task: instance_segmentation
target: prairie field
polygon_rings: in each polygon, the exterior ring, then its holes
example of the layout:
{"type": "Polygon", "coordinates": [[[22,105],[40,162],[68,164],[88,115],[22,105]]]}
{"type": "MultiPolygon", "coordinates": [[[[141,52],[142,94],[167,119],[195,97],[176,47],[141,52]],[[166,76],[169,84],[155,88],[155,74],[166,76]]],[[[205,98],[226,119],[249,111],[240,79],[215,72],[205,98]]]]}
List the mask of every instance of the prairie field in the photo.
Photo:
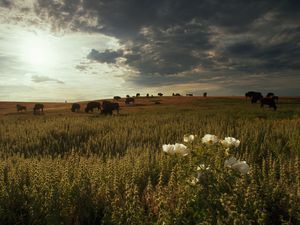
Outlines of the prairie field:
{"type": "Polygon", "coordinates": [[[133,224],[300,224],[300,98],[280,98],[277,111],[251,103],[243,97],[156,97],[154,98],[137,98],[134,105],[126,105],[120,100],[121,109],[119,115],[105,116],[97,112],[86,114],[83,109],[85,102],[81,103],[81,111],[75,114],[70,111],[71,103],[46,103],[44,115],[32,115],[32,103],[24,103],[28,108],[27,112],[16,113],[15,102],[0,102],[0,224],[133,224]],[[206,134],[216,135],[220,140],[226,137],[234,137],[240,141],[239,146],[229,150],[224,148],[220,143],[208,144],[202,143],[202,137],[206,134]],[[189,153],[184,156],[164,153],[162,145],[180,143],[186,145],[189,153]],[[223,164],[230,156],[247,163],[249,170],[243,174],[223,164]],[[187,134],[197,135],[193,142],[184,142],[182,137],[187,134]]]}

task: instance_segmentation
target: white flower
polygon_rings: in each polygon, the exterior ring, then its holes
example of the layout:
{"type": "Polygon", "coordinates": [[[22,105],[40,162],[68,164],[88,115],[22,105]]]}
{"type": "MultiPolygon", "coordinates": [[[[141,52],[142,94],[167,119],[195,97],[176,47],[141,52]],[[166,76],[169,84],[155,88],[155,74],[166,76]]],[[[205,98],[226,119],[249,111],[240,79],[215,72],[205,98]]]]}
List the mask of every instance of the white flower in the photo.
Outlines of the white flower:
{"type": "Polygon", "coordinates": [[[223,147],[227,148],[234,147],[238,147],[240,145],[240,141],[232,137],[225,137],[225,139],[220,141],[220,143],[221,143],[223,147]]]}
{"type": "Polygon", "coordinates": [[[174,149],[174,145],[168,144],[164,144],[162,147],[164,152],[165,152],[170,155],[174,155],[175,153],[174,149]]]}
{"type": "Polygon", "coordinates": [[[226,167],[230,167],[234,164],[238,162],[238,160],[234,157],[230,157],[230,158],[225,160],[224,165],[226,167]]]}
{"type": "Polygon", "coordinates": [[[189,150],[188,150],[187,146],[186,146],[182,144],[176,143],[174,146],[174,153],[180,155],[185,156],[189,154],[189,150]]]}
{"type": "Polygon", "coordinates": [[[196,185],[199,181],[199,179],[195,177],[192,177],[190,181],[191,185],[196,185]]]}
{"type": "Polygon", "coordinates": [[[243,175],[247,174],[249,170],[249,165],[245,162],[247,161],[238,161],[238,162],[232,165],[231,168],[236,170],[240,172],[243,175]]]}
{"type": "Polygon", "coordinates": [[[202,143],[211,145],[217,143],[218,141],[218,137],[214,135],[208,134],[206,134],[202,139],[202,143]]]}
{"type": "Polygon", "coordinates": [[[209,165],[207,168],[205,165],[206,164],[201,164],[197,167],[197,171],[204,170],[209,170],[210,169],[209,165]]]}
{"type": "Polygon", "coordinates": [[[238,171],[239,172],[243,175],[247,173],[248,173],[249,169],[249,165],[245,162],[247,161],[242,161],[238,160],[234,157],[230,157],[229,159],[225,160],[224,165],[226,167],[228,167],[238,171]]]}
{"type": "Polygon", "coordinates": [[[184,135],[183,140],[185,142],[193,142],[195,138],[195,135],[184,135]]]}

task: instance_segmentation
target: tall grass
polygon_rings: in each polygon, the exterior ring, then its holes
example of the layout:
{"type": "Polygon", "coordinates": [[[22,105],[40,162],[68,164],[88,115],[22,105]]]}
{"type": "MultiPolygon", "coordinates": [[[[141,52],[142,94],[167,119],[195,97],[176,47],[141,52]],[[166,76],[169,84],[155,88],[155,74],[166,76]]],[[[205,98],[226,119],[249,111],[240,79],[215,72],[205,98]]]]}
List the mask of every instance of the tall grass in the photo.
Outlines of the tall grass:
{"type": "Polygon", "coordinates": [[[296,104],[283,105],[277,112],[242,103],[237,100],[219,102],[211,100],[206,102],[196,102],[190,106],[160,106],[139,112],[110,117],[98,116],[86,116],[67,113],[62,115],[40,116],[17,116],[0,119],[0,224],[300,224],[300,218],[300,109],[296,104]],[[161,145],[168,143],[182,142],[182,136],[187,133],[199,135],[194,146],[201,146],[200,137],[207,133],[215,134],[220,137],[231,136],[238,138],[242,142],[235,156],[246,160],[250,167],[250,173],[243,176],[223,168],[224,156],[213,149],[202,148],[207,157],[203,157],[203,163],[208,164],[212,167],[195,186],[188,182],[196,171],[191,157],[170,157],[162,152],[161,145]]]}

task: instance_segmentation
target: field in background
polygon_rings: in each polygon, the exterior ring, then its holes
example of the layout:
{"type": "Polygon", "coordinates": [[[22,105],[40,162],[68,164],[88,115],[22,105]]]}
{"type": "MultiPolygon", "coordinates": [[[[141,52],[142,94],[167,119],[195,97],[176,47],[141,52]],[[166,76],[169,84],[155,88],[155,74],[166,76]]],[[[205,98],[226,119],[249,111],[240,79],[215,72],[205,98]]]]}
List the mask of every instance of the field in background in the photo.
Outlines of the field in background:
{"type": "MultiPolygon", "coordinates": [[[[163,97],[161,98],[138,98],[135,105],[125,106],[122,102],[120,115],[104,116],[96,112],[92,114],[70,112],[70,104],[58,103],[45,103],[45,114],[34,116],[31,109],[26,113],[16,113],[15,103],[0,103],[0,203],[0,224],[300,224],[300,98],[280,98],[277,111],[251,104],[243,98],[209,97],[163,97]],[[201,137],[207,133],[214,134],[222,138],[229,136],[238,138],[242,143],[234,156],[246,161],[250,166],[250,173],[244,176],[230,172],[223,166],[225,158],[215,149],[209,149],[201,144],[201,137]],[[162,152],[162,145],[170,143],[182,143],[183,134],[197,134],[194,145],[207,152],[201,163],[211,166],[205,177],[195,185],[189,181],[196,172],[190,157],[170,157],[162,152]],[[157,100],[162,104],[154,104],[157,100]]],[[[30,109],[33,104],[27,103],[30,109]]]]}

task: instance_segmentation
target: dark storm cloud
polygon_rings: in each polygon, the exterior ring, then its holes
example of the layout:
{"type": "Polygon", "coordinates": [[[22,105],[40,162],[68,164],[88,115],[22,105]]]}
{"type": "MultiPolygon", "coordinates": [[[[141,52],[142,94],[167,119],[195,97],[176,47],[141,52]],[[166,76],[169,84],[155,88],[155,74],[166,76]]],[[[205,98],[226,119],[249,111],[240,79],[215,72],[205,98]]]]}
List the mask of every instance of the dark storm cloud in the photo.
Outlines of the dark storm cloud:
{"type": "Polygon", "coordinates": [[[64,84],[64,82],[60,80],[51,78],[47,76],[45,76],[33,75],[32,77],[31,75],[31,80],[36,83],[49,82],[55,82],[59,84],[64,84]]]}
{"type": "Polygon", "coordinates": [[[194,0],[189,1],[181,0],[91,0],[82,1],[78,0],[38,0],[34,10],[40,17],[50,21],[56,29],[68,29],[86,32],[99,32],[118,38],[122,46],[122,52],[108,51],[102,52],[92,49],[87,58],[101,62],[116,63],[116,58],[121,57],[125,59],[125,63],[140,74],[134,78],[137,83],[148,85],[184,82],[184,78],[190,82],[198,80],[209,75],[210,77],[225,75],[224,78],[238,79],[253,74],[264,74],[270,77],[275,76],[274,73],[291,74],[299,74],[300,49],[300,0],[255,0],[251,1],[235,0],[206,0],[202,1],[194,0]],[[197,70],[200,66],[202,70],[197,70]]]}
{"type": "Polygon", "coordinates": [[[122,51],[113,51],[107,50],[104,52],[100,52],[94,49],[92,49],[90,53],[87,56],[88,59],[97,61],[103,63],[116,63],[116,60],[117,58],[122,56],[123,55],[122,51]]]}

